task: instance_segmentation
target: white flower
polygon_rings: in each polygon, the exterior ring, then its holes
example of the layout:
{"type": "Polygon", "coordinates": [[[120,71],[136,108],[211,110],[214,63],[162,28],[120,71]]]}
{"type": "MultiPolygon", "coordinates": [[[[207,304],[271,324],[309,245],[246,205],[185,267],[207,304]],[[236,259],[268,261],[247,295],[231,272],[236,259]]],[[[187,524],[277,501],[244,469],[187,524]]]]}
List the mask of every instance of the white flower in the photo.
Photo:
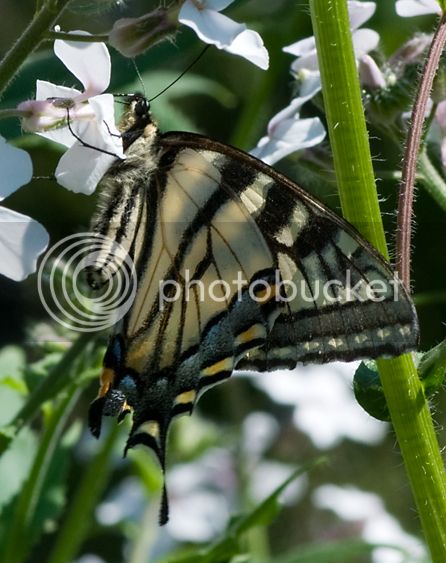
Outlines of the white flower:
{"type": "Polygon", "coordinates": [[[269,67],[269,55],[258,32],[247,29],[246,24],[239,24],[219,12],[229,6],[235,0],[186,0],[182,6],[178,18],[181,23],[192,28],[201,40],[218,48],[243,57],[264,70],[269,67]]]}
{"type": "Polygon", "coordinates": [[[200,542],[208,542],[214,538],[223,531],[229,519],[231,510],[231,503],[236,497],[236,476],[231,455],[223,449],[211,448],[205,452],[201,458],[190,463],[178,464],[168,472],[168,490],[170,494],[170,517],[167,528],[172,537],[179,541],[200,542]]]}
{"type": "MultiPolygon", "coordinates": [[[[280,486],[288,479],[296,468],[288,464],[276,461],[269,460],[265,460],[249,470],[250,479],[248,485],[249,496],[254,502],[258,504],[273,493],[280,486]]],[[[291,482],[279,496],[279,500],[285,504],[291,505],[296,503],[299,499],[303,497],[308,487],[308,479],[306,475],[302,475],[291,482]]]]}
{"type": "Polygon", "coordinates": [[[104,174],[116,157],[123,158],[122,138],[114,123],[114,102],[112,94],[103,94],[110,82],[111,65],[108,51],[105,44],[55,40],[54,49],[56,55],[84,86],[83,92],[73,88],[69,88],[38,80],[36,86],[36,100],[23,102],[17,106],[19,110],[30,112],[30,116],[23,119],[23,128],[36,133],[70,148],[59,161],[55,174],[57,181],[64,187],[73,191],[91,194],[104,174]]]}
{"type": "Polygon", "coordinates": [[[243,422],[242,435],[243,449],[245,453],[254,459],[259,459],[263,454],[272,444],[277,437],[279,430],[279,426],[276,420],[272,415],[262,412],[253,412],[248,415],[243,422]]]}
{"type": "MultiPolygon", "coordinates": [[[[0,206],[0,273],[16,281],[20,281],[24,279],[31,273],[35,271],[38,256],[46,249],[49,239],[48,234],[41,224],[27,216],[0,206]]],[[[23,150],[12,146],[6,143],[5,139],[0,136],[0,201],[2,201],[22,186],[28,183],[32,177],[32,164],[29,155],[23,150]]]]}
{"type": "Polygon", "coordinates": [[[311,93],[309,96],[296,98],[292,100],[289,105],[274,116],[269,122],[267,130],[267,136],[261,138],[255,148],[250,151],[251,154],[271,165],[288,155],[292,153],[318,144],[325,138],[326,132],[319,118],[314,118],[300,119],[299,114],[300,107],[311,97],[311,93]]]}
{"type": "MultiPolygon", "coordinates": [[[[291,69],[298,77],[301,83],[300,90],[301,97],[313,97],[321,88],[320,77],[315,40],[313,36],[302,40],[283,48],[284,51],[298,57],[292,64],[291,69]]],[[[351,28],[353,32],[352,36],[356,59],[359,61],[364,55],[376,48],[379,41],[379,37],[378,33],[370,29],[358,29],[361,25],[371,17],[375,11],[377,5],[373,2],[363,2],[350,0],[348,3],[348,8],[351,28]]]]}
{"type": "Polygon", "coordinates": [[[399,16],[404,17],[410,17],[423,15],[435,13],[437,14],[441,14],[442,10],[437,0],[398,0],[396,3],[396,11],[399,16]]]}
{"type": "MultiPolygon", "coordinates": [[[[432,125],[429,131],[429,140],[439,146],[442,165],[444,170],[446,170],[446,99],[438,103],[432,125]]],[[[432,102],[431,99],[426,112],[426,117],[430,114],[432,107],[432,102]]]]}
{"type": "Polygon", "coordinates": [[[345,363],[337,362],[329,365],[300,367],[290,371],[277,371],[269,377],[253,377],[252,381],[255,385],[263,390],[276,402],[295,406],[293,418],[297,428],[308,435],[318,449],[327,449],[335,446],[345,438],[363,443],[373,444],[381,441],[386,433],[387,426],[383,423],[374,419],[364,412],[355,399],[352,388],[353,375],[358,363],[345,363]]]}
{"type": "Polygon", "coordinates": [[[419,539],[405,532],[397,520],[387,512],[381,498],[374,494],[358,490],[352,487],[341,487],[336,485],[328,484],[317,488],[313,494],[313,503],[319,508],[333,511],[340,519],[351,522],[357,522],[361,524],[361,537],[370,544],[381,544],[395,546],[395,550],[390,547],[381,547],[373,550],[372,559],[374,563],[421,563],[427,561],[427,554],[425,548],[419,539]]]}

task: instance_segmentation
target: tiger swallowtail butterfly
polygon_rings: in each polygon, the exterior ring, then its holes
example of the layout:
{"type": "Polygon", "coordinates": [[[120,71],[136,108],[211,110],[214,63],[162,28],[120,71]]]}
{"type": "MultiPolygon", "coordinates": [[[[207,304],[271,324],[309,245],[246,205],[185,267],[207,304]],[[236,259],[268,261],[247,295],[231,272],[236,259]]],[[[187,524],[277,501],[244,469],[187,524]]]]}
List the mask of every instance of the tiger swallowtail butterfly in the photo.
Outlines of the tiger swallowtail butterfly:
{"type": "MultiPolygon", "coordinates": [[[[122,418],[131,411],[133,420],[125,451],[141,443],[153,449],[164,473],[167,436],[170,421],[179,414],[191,414],[200,392],[228,378],[235,368],[262,371],[294,367],[297,362],[315,363],[395,356],[416,348],[418,337],[417,317],[410,298],[383,257],[348,224],[286,177],[249,154],[199,135],[185,132],[161,133],[152,119],[146,99],[137,95],[131,97],[121,128],[127,158],[115,162],[102,181],[101,206],[92,222],[92,230],[121,244],[133,259],[137,274],[137,292],[131,308],[117,326],[106,351],[99,393],[89,410],[89,425],[94,436],[100,437],[102,415],[122,418]]],[[[105,248],[89,271],[90,284],[96,287],[104,283],[107,264],[116,265],[116,258],[105,248]]],[[[161,525],[168,521],[167,493],[164,483],[160,517],[161,525]]]]}

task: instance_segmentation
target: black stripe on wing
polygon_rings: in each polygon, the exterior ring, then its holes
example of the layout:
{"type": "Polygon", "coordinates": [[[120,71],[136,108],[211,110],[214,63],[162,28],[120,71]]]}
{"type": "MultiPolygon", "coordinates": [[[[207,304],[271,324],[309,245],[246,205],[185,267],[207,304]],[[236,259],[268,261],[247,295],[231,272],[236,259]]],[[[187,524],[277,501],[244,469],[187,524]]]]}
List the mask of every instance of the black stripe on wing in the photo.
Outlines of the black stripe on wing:
{"type": "Polygon", "coordinates": [[[169,133],[161,138],[162,144],[170,147],[179,145],[219,153],[242,169],[250,168],[269,177],[272,184],[264,187],[263,205],[255,219],[278,263],[281,254],[294,263],[296,270],[296,279],[302,280],[310,287],[316,278],[320,283],[336,279],[341,286],[331,286],[331,295],[340,297],[334,304],[315,299],[312,304],[295,302],[286,304],[286,309],[277,320],[264,347],[250,352],[247,360],[241,360],[240,366],[252,366],[258,369],[267,369],[279,365],[293,366],[298,361],[328,362],[336,359],[351,360],[356,358],[395,355],[417,348],[418,328],[415,310],[403,287],[396,282],[397,298],[391,287],[394,277],[392,270],[379,253],[358,234],[356,230],[288,179],[260,161],[233,148],[193,134],[169,133]],[[350,301],[341,299],[347,283],[347,270],[350,275],[352,284],[362,280],[365,284],[380,280],[386,287],[384,299],[380,301],[373,295],[369,298],[350,301]]]}

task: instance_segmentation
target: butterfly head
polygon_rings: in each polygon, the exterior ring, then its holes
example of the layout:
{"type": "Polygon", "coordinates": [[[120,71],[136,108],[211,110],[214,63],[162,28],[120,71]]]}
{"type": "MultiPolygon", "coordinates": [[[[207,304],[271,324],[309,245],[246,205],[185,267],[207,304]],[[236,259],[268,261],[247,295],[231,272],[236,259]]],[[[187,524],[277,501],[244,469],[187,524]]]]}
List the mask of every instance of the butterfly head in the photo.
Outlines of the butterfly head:
{"type": "Polygon", "coordinates": [[[126,104],[126,108],[120,120],[119,128],[122,133],[124,149],[126,150],[134,141],[142,136],[147,136],[148,132],[154,127],[157,129],[156,125],[153,120],[150,111],[150,102],[142,94],[136,93],[134,94],[125,95],[124,103],[126,104]]]}

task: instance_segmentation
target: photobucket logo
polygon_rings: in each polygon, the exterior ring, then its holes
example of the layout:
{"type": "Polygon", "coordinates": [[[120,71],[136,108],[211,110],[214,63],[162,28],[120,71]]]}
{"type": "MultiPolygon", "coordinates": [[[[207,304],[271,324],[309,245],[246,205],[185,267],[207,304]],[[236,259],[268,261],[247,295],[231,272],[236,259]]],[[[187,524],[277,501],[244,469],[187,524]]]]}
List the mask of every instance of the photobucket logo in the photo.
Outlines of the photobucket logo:
{"type": "Polygon", "coordinates": [[[41,263],[38,272],[38,290],[41,302],[50,316],[61,325],[69,329],[81,332],[94,332],[111,327],[122,318],[132,305],[136,291],[136,274],[133,262],[125,249],[113,240],[98,234],[84,232],[66,237],[49,249],[41,263]]]}
{"type": "Polygon", "coordinates": [[[398,301],[401,284],[396,274],[392,279],[378,278],[373,280],[357,279],[357,273],[352,278],[352,273],[348,268],[340,279],[318,280],[282,280],[280,270],[275,270],[273,282],[261,278],[248,282],[243,276],[241,272],[237,272],[237,277],[230,281],[217,278],[207,285],[200,279],[191,279],[190,270],[185,270],[183,282],[175,280],[160,280],[159,285],[159,307],[162,312],[167,304],[178,300],[203,302],[208,299],[215,302],[228,302],[235,298],[240,301],[247,292],[252,300],[262,303],[273,299],[277,302],[290,302],[296,300],[306,303],[323,303],[327,305],[338,303],[371,301],[379,303],[385,300],[398,301]]]}

